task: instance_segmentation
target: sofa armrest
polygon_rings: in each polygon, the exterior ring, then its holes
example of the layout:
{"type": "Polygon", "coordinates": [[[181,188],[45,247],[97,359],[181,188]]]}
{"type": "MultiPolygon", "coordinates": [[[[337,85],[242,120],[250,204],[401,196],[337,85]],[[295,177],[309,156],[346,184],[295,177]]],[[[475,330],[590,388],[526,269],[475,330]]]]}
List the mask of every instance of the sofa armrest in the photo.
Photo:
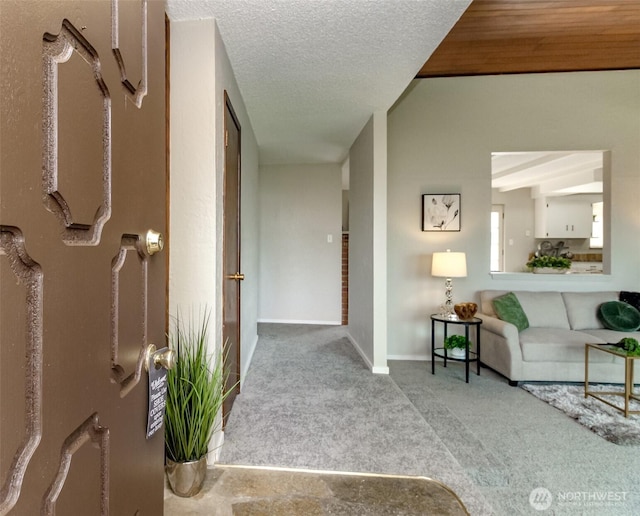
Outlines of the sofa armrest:
{"type": "Polygon", "coordinates": [[[520,344],[519,333],[515,325],[511,323],[503,321],[495,317],[482,314],[478,314],[477,317],[481,318],[483,322],[480,326],[480,331],[482,335],[481,358],[481,362],[503,375],[507,377],[510,381],[517,381],[522,380],[522,375],[523,359],[520,344]]]}
{"type": "Polygon", "coordinates": [[[482,319],[483,322],[481,327],[485,330],[505,338],[507,340],[515,343],[519,343],[519,338],[518,329],[513,324],[494,317],[483,314],[477,314],[478,318],[482,319]]]}

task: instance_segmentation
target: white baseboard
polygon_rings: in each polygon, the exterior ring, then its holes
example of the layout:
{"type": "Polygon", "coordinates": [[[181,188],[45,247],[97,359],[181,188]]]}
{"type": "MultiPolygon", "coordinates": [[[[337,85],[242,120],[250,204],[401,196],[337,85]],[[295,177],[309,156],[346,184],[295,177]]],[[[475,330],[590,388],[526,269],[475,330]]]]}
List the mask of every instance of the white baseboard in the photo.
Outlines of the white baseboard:
{"type": "Polygon", "coordinates": [[[265,323],[288,324],[296,324],[319,325],[340,325],[343,323],[340,321],[332,321],[310,320],[291,320],[269,319],[258,319],[257,323],[265,323]]]}
{"type": "Polygon", "coordinates": [[[247,359],[245,362],[245,369],[241,373],[240,379],[241,383],[240,387],[241,389],[251,364],[252,359],[255,351],[257,347],[259,337],[256,333],[256,335],[253,342],[249,350],[248,349],[247,359]]]}
{"type": "Polygon", "coordinates": [[[384,374],[389,375],[389,367],[374,367],[369,358],[367,357],[358,344],[348,331],[346,335],[348,339],[359,354],[365,362],[368,368],[375,374],[384,374]]]}
{"type": "Polygon", "coordinates": [[[388,360],[411,361],[431,361],[431,355],[388,355],[387,358],[388,360]]]}
{"type": "Polygon", "coordinates": [[[224,442],[224,431],[220,430],[214,433],[210,442],[209,447],[209,451],[207,455],[207,467],[213,467],[219,460],[221,448],[224,442]]]}

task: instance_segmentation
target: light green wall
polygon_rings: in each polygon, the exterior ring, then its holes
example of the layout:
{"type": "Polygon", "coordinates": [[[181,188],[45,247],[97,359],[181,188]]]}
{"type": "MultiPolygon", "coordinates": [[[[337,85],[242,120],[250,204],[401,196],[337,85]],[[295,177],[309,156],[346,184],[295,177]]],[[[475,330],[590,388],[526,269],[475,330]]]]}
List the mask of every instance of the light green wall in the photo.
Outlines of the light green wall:
{"type": "Polygon", "coordinates": [[[222,257],[224,142],[223,133],[224,91],[228,93],[241,126],[242,239],[241,244],[241,266],[246,278],[242,284],[241,357],[241,374],[244,379],[257,340],[258,242],[257,208],[258,168],[258,148],[249,118],[215,20],[171,22],[171,64],[170,193],[170,260],[169,303],[172,316],[179,308],[186,310],[207,306],[212,311],[211,347],[219,346],[222,340],[222,257]]]}
{"type": "Polygon", "coordinates": [[[350,164],[349,219],[350,236],[349,241],[349,334],[353,343],[367,361],[369,366],[373,365],[373,258],[373,143],[373,116],[366,124],[351,148],[349,159],[350,164]]]}
{"type": "Polygon", "coordinates": [[[640,290],[640,202],[640,86],[640,71],[620,71],[430,79],[415,81],[391,110],[388,119],[388,352],[391,358],[426,358],[430,349],[429,316],[445,298],[443,280],[430,277],[431,253],[448,249],[467,252],[468,277],[454,280],[454,302],[477,300],[477,292],[482,289],[575,290],[640,290]],[[590,149],[611,150],[612,168],[611,208],[612,212],[612,274],[606,276],[538,278],[531,275],[506,275],[499,278],[489,275],[490,152],[495,151],[584,150],[590,149]],[[462,193],[461,231],[456,233],[423,233],[420,228],[420,196],[424,193],[457,193],[462,193]]]}
{"type": "Polygon", "coordinates": [[[298,165],[266,165],[260,167],[259,192],[260,261],[259,320],[267,322],[292,323],[341,324],[341,221],[342,189],[341,168],[339,164],[302,164],[298,165]]]}
{"type": "Polygon", "coordinates": [[[368,365],[374,373],[388,374],[387,357],[387,224],[387,117],[385,112],[376,112],[371,117],[351,147],[349,156],[350,170],[350,197],[349,220],[350,234],[349,253],[349,337],[368,365]]]}

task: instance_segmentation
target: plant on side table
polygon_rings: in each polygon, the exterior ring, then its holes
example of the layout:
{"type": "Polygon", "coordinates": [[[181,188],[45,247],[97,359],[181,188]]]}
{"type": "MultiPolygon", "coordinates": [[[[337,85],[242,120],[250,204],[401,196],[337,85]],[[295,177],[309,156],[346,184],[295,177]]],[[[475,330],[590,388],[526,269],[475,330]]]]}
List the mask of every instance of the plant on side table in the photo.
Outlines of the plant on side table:
{"type": "Polygon", "coordinates": [[[572,263],[570,259],[562,257],[550,256],[536,256],[529,260],[526,264],[527,267],[531,269],[533,273],[547,273],[562,274],[568,272],[572,263]]]}
{"type": "Polygon", "coordinates": [[[465,358],[467,344],[471,345],[464,336],[460,335],[449,335],[444,341],[444,348],[450,352],[450,355],[454,358],[465,358]]]}
{"type": "Polygon", "coordinates": [[[618,343],[614,344],[623,350],[630,356],[640,356],[640,344],[637,339],[629,337],[622,338],[618,343]]]}
{"type": "Polygon", "coordinates": [[[209,311],[205,311],[197,318],[192,313],[186,324],[179,314],[175,317],[169,336],[170,346],[176,351],[176,366],[167,373],[167,397],[165,417],[165,437],[166,471],[171,488],[177,496],[187,497],[198,494],[205,480],[210,441],[213,435],[221,426],[221,411],[224,400],[233,389],[224,390],[228,374],[224,370],[224,348],[212,354],[207,349],[208,337],[209,311]]]}

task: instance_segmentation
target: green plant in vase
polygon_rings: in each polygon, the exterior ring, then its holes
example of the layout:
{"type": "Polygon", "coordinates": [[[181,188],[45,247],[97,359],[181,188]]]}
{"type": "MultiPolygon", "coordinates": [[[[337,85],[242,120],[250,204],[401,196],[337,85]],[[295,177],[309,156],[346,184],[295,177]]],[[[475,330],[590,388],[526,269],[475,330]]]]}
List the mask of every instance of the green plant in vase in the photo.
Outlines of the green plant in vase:
{"type": "Polygon", "coordinates": [[[571,267],[572,261],[568,258],[552,256],[536,256],[529,260],[526,264],[528,268],[532,269],[534,273],[537,273],[545,271],[550,271],[558,273],[563,273],[568,271],[571,267]]]}
{"type": "Polygon", "coordinates": [[[209,444],[213,435],[221,426],[221,410],[225,399],[235,387],[224,389],[229,375],[224,369],[225,345],[214,354],[208,352],[208,336],[209,312],[206,310],[197,317],[192,314],[186,323],[179,313],[175,318],[169,336],[169,344],[176,354],[176,366],[167,373],[167,396],[165,416],[165,441],[166,469],[170,484],[174,492],[180,496],[192,496],[199,492],[205,479],[209,444]]]}
{"type": "Polygon", "coordinates": [[[615,345],[625,351],[629,356],[640,356],[640,345],[637,339],[629,337],[624,337],[615,345]]]}
{"type": "Polygon", "coordinates": [[[444,341],[444,348],[452,353],[449,354],[455,358],[464,358],[465,356],[467,345],[470,345],[470,343],[464,336],[460,335],[449,335],[444,341]]]}

